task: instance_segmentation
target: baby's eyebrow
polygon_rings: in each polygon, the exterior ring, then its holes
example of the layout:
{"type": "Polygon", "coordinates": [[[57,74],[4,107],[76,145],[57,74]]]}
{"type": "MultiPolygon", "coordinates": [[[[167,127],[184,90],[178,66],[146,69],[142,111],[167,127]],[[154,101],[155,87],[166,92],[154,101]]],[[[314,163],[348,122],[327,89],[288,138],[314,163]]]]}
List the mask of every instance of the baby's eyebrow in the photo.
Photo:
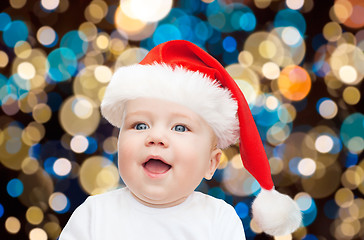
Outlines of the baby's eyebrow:
{"type": "Polygon", "coordinates": [[[134,116],[138,116],[142,115],[141,116],[145,115],[149,115],[153,114],[149,111],[141,110],[137,110],[139,111],[126,112],[126,115],[125,113],[126,118],[134,116]]]}

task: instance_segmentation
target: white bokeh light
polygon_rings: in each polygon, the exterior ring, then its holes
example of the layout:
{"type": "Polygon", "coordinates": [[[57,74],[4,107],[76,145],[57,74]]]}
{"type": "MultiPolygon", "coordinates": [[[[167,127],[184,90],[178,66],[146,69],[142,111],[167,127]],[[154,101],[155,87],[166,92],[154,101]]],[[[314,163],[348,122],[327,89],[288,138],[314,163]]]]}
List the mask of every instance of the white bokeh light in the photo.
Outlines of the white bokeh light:
{"type": "Polygon", "coordinates": [[[286,0],[286,3],[287,7],[293,10],[298,10],[302,8],[304,4],[304,0],[286,0]]]}
{"type": "Polygon", "coordinates": [[[44,8],[47,10],[53,10],[57,8],[59,6],[60,0],[41,0],[41,4],[43,7],[44,8]]]}
{"type": "Polygon", "coordinates": [[[71,162],[67,159],[63,158],[59,158],[54,162],[53,169],[56,174],[60,176],[65,176],[69,174],[72,168],[71,162]]]}
{"type": "Polygon", "coordinates": [[[310,158],[305,158],[301,159],[298,165],[298,171],[304,176],[311,176],[316,170],[316,164],[314,160],[310,158]]]}
{"type": "Polygon", "coordinates": [[[318,137],[315,142],[315,146],[316,150],[322,153],[327,153],[331,151],[334,145],[333,139],[329,136],[327,135],[322,135],[318,137]]]}
{"type": "Polygon", "coordinates": [[[297,44],[302,41],[302,38],[300,32],[294,27],[285,27],[281,35],[283,42],[290,46],[293,46],[297,44]]]}
{"type": "Polygon", "coordinates": [[[172,7],[173,0],[152,0],[154,1],[148,0],[120,0],[120,6],[122,10],[128,17],[139,20],[145,22],[156,22],[164,18],[170,11],[172,7]]]}
{"type": "Polygon", "coordinates": [[[72,150],[77,153],[81,153],[87,150],[89,143],[86,137],[81,135],[75,135],[71,140],[70,145],[72,150]]]}

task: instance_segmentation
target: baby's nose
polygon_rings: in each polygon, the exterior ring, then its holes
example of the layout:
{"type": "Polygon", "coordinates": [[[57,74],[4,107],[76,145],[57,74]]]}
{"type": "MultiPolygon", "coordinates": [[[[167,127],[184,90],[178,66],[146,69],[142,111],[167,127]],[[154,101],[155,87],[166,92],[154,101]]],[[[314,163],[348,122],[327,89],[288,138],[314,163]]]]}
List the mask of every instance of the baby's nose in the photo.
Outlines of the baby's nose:
{"type": "Polygon", "coordinates": [[[155,146],[168,147],[168,142],[166,138],[167,137],[164,137],[160,135],[149,135],[146,139],[146,146],[155,146]]]}

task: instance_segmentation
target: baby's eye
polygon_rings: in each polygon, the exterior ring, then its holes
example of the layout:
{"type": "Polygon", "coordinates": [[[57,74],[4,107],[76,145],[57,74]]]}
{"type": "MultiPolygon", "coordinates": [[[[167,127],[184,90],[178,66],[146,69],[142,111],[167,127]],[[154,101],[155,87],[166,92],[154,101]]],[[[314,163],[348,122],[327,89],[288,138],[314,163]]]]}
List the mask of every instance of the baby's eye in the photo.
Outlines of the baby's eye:
{"type": "Polygon", "coordinates": [[[188,131],[188,128],[185,126],[181,125],[177,125],[172,128],[172,130],[179,132],[184,132],[188,131]]]}
{"type": "Polygon", "coordinates": [[[139,123],[135,125],[134,128],[134,129],[139,130],[145,130],[149,128],[149,126],[147,124],[143,123],[139,123]]]}

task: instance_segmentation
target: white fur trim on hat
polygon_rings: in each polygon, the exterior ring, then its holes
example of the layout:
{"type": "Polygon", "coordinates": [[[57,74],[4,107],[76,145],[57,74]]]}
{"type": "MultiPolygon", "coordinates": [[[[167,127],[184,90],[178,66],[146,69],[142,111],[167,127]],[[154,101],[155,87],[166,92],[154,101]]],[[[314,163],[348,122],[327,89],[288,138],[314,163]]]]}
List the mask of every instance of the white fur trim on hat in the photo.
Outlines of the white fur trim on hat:
{"type": "Polygon", "coordinates": [[[172,67],[165,64],[156,64],[150,65],[143,65],[137,64],[119,68],[114,74],[105,92],[104,98],[101,104],[101,111],[104,117],[113,125],[121,128],[125,103],[129,100],[139,98],[156,98],[171,101],[187,107],[197,113],[208,123],[215,133],[218,139],[218,148],[225,148],[236,142],[239,136],[239,123],[236,115],[237,111],[237,103],[232,97],[230,91],[221,87],[217,81],[213,80],[201,73],[188,70],[182,67],[172,67]]]}
{"type": "Polygon", "coordinates": [[[291,198],[287,195],[282,194],[273,189],[271,190],[266,190],[262,188],[260,192],[254,201],[252,207],[253,218],[258,225],[264,232],[273,236],[280,236],[289,234],[293,232],[300,226],[302,219],[302,215],[298,206],[296,202],[291,198]]]}

